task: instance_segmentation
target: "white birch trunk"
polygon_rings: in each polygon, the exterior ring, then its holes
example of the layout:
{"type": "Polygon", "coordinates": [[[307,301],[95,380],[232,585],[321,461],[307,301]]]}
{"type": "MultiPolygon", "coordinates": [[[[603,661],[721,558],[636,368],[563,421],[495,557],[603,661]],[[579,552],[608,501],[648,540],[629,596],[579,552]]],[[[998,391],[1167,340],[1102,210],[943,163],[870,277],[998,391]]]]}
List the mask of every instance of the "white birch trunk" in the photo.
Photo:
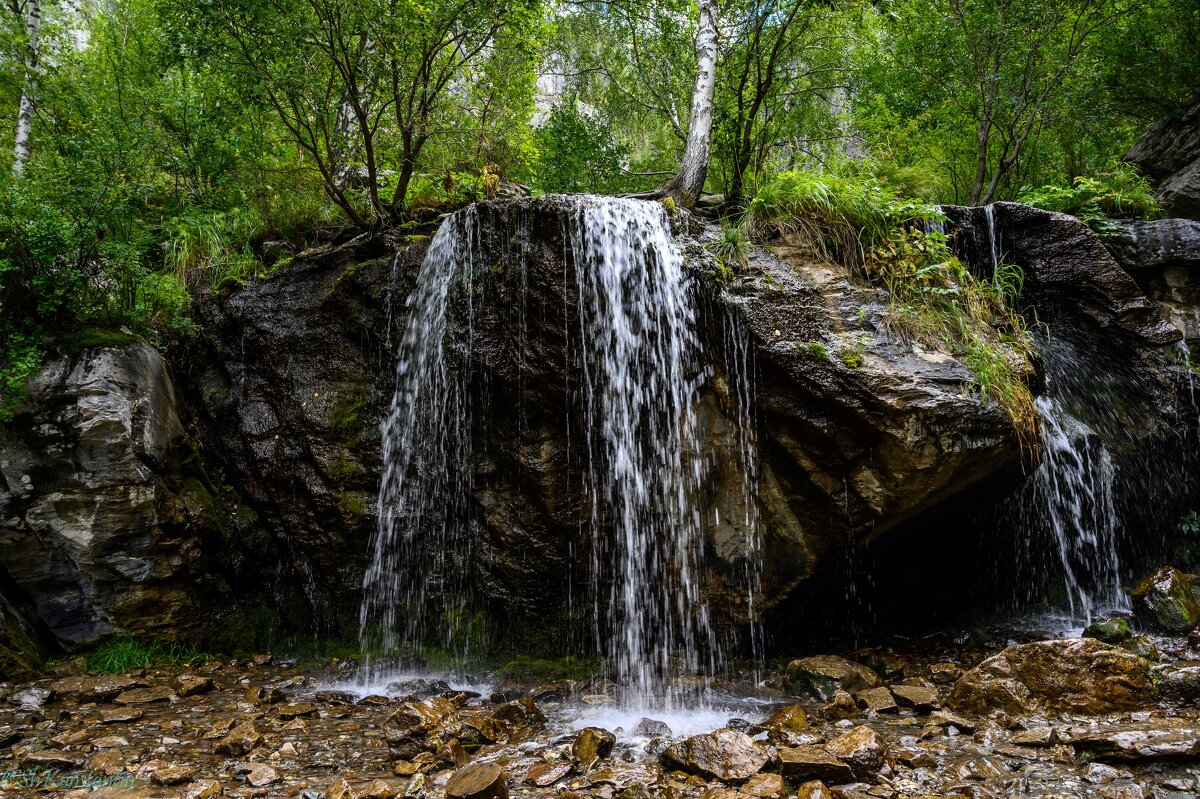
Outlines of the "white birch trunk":
{"type": "Polygon", "coordinates": [[[696,41],[698,65],[691,106],[689,127],[684,152],[679,171],[666,189],[668,193],[677,196],[687,205],[694,204],[702,193],[707,173],[710,152],[717,59],[716,0],[699,0],[700,18],[696,41]]]}
{"type": "Polygon", "coordinates": [[[12,171],[14,176],[20,177],[30,157],[30,134],[34,112],[33,93],[35,89],[38,65],[40,27],[41,29],[41,0],[26,0],[25,17],[27,39],[24,66],[24,82],[17,119],[12,171]]]}

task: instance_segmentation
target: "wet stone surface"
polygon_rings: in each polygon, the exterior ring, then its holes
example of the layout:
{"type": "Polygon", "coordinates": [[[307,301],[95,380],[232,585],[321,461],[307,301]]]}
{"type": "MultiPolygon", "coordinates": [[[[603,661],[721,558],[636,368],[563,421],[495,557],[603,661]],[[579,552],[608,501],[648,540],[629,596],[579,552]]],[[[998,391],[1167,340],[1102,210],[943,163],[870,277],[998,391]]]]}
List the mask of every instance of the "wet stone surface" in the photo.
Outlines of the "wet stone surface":
{"type": "MultiPolygon", "coordinates": [[[[0,688],[0,796],[195,799],[211,797],[330,799],[561,797],[565,799],[726,799],[960,797],[972,799],[1022,796],[1064,799],[1179,799],[1200,795],[1200,710],[1178,685],[1143,699],[1139,707],[1088,715],[1040,699],[1029,656],[1006,649],[1030,710],[1010,705],[1012,685],[981,689],[976,668],[1003,649],[998,645],[962,652],[860,653],[851,661],[810,662],[806,667],[836,665],[836,681],[854,694],[825,682],[795,695],[797,667],[769,674],[755,703],[732,707],[722,729],[689,735],[673,734],[681,719],[632,714],[628,729],[597,726],[598,713],[618,704],[617,687],[602,678],[525,686],[507,684],[476,693],[422,680],[395,683],[369,696],[329,686],[341,675],[327,664],[276,665],[268,660],[196,664],[184,669],[144,670],[125,675],[70,675],[0,688]],[[980,696],[969,708],[954,706],[955,684],[964,686],[980,696]]],[[[1112,662],[1113,652],[1088,644],[1056,647],[1053,666],[1083,675],[1112,662]]],[[[1174,659],[1154,666],[1160,673],[1189,675],[1200,656],[1185,639],[1155,639],[1174,659]]],[[[1004,680],[994,659],[987,680],[1004,680]]]]}

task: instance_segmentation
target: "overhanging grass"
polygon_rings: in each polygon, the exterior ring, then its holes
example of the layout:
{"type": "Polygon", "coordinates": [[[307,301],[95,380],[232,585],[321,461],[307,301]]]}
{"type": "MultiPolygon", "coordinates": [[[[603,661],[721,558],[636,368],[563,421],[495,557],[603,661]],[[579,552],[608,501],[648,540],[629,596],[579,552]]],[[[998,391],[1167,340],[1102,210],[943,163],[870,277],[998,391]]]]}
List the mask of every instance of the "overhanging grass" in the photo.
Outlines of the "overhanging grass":
{"type": "Polygon", "coordinates": [[[942,233],[926,232],[927,222],[945,220],[936,208],[918,200],[899,198],[868,173],[840,173],[796,170],[785,172],[763,186],[748,208],[742,224],[756,237],[779,236],[808,250],[815,259],[845,264],[870,282],[886,289],[890,300],[883,327],[893,337],[948,351],[960,359],[972,375],[972,386],[984,402],[993,401],[1009,415],[1024,447],[1035,447],[1037,417],[1027,380],[1032,371],[1033,352],[1026,324],[1013,307],[1022,287],[1023,273],[1014,264],[1000,264],[992,281],[978,279],[951,252],[942,233]]]}

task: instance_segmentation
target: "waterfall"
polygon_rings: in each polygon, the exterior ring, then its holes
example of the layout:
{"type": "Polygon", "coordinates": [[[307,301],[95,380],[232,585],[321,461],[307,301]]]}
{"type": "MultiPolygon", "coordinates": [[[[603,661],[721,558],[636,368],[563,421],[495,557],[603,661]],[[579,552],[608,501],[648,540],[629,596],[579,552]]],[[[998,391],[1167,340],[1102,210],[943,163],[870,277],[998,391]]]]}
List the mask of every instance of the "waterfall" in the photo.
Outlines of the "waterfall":
{"type": "Polygon", "coordinates": [[[720,657],[700,585],[704,540],[699,504],[702,448],[693,411],[699,388],[712,372],[701,364],[694,307],[689,299],[682,258],[670,238],[666,211],[661,205],[629,200],[586,198],[581,201],[566,230],[578,288],[579,345],[582,356],[585,420],[589,446],[587,493],[592,506],[593,574],[609,576],[608,602],[596,604],[596,629],[609,629],[609,640],[600,647],[616,667],[619,680],[631,688],[636,703],[663,696],[662,677],[712,666],[720,657]],[[677,646],[682,662],[671,663],[677,646]]]}
{"type": "MultiPolygon", "coordinates": [[[[647,708],[677,707],[684,698],[674,677],[714,670],[723,662],[722,649],[705,593],[706,555],[704,484],[711,458],[696,416],[701,389],[718,379],[698,332],[697,293],[671,237],[666,209],[660,203],[601,197],[553,198],[563,223],[563,283],[568,447],[581,462],[583,531],[589,539],[594,642],[628,690],[627,704],[647,708]]],[[[432,644],[462,660],[475,650],[472,543],[482,522],[472,517],[472,492],[488,488],[473,471],[472,415],[487,404],[487,396],[472,397],[473,333],[489,302],[489,281],[510,279],[516,267],[525,287],[529,236],[505,232],[498,252],[486,251],[479,211],[472,207],[448,216],[434,237],[407,303],[410,315],[397,353],[396,386],[390,413],[382,426],[384,467],[372,561],[364,577],[360,625],[364,648],[396,653],[432,644]]],[[[739,529],[745,533],[745,602],[753,619],[759,578],[755,462],[751,435],[748,333],[732,319],[726,329],[726,367],[743,479],[739,529]]],[[[760,658],[761,637],[752,623],[750,645],[760,658]]]]}
{"type": "Polygon", "coordinates": [[[995,220],[994,211],[994,204],[990,204],[984,207],[984,213],[989,245],[989,250],[991,269],[991,274],[995,275],[998,270],[1002,257],[1001,243],[995,220]]]}
{"type": "Polygon", "coordinates": [[[1071,617],[1091,624],[1100,609],[1123,608],[1128,604],[1121,585],[1121,573],[1118,549],[1120,526],[1114,495],[1115,472],[1111,455],[1094,433],[1066,411],[1061,401],[1044,395],[1034,401],[1040,418],[1041,462],[1033,477],[1033,493],[1036,508],[1042,512],[1057,552],[1071,617]]]}
{"type": "Polygon", "coordinates": [[[364,596],[360,611],[360,638],[365,651],[395,652],[402,643],[416,649],[432,641],[462,658],[468,654],[469,636],[463,635],[470,588],[464,563],[469,563],[472,540],[468,504],[472,492],[470,394],[471,337],[478,216],[472,207],[449,217],[434,236],[407,304],[409,314],[397,357],[395,393],[381,431],[383,472],[378,499],[378,524],[373,540],[373,558],[364,575],[364,596]]]}

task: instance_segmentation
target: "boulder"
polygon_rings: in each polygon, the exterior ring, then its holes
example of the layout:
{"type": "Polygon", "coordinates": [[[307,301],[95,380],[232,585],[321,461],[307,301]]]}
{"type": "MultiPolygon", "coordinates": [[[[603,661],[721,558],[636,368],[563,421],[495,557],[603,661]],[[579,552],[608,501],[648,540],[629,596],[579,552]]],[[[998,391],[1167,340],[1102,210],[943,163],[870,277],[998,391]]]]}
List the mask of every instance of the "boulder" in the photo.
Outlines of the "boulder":
{"type": "Polygon", "coordinates": [[[1141,171],[1157,183],[1156,194],[1171,216],[1200,220],[1200,102],[1178,116],[1163,118],[1149,125],[1127,154],[1126,160],[1138,166],[1141,171]]]}
{"type": "Polygon", "coordinates": [[[898,709],[896,699],[888,688],[883,686],[856,692],[855,699],[860,707],[871,713],[895,713],[898,709]]]}
{"type": "Polygon", "coordinates": [[[863,725],[857,727],[824,745],[824,749],[851,767],[856,779],[863,781],[875,781],[880,770],[891,761],[885,739],[871,727],[863,725]]]}
{"type": "Polygon", "coordinates": [[[1133,633],[1127,620],[1120,617],[1099,621],[1088,626],[1083,633],[1083,637],[1092,638],[1113,645],[1119,645],[1133,637],[1133,633]]]}
{"type": "Polygon", "coordinates": [[[877,673],[863,665],[838,656],[822,655],[792,661],[787,668],[789,690],[796,694],[813,696],[827,701],[838,691],[852,693],[881,686],[882,681],[877,673]]]}
{"type": "Polygon", "coordinates": [[[1152,674],[1159,685],[1159,689],[1163,696],[1171,699],[1188,703],[1194,703],[1200,700],[1200,661],[1180,661],[1173,663],[1153,667],[1152,674]]]}
{"type": "Polygon", "coordinates": [[[1103,760],[1134,761],[1191,758],[1200,757],[1200,730],[1192,722],[1176,719],[1161,719],[1112,727],[1101,730],[1087,730],[1072,736],[1070,743],[1079,751],[1103,760]]]}
{"type": "Polygon", "coordinates": [[[1200,267],[1200,221],[1174,218],[1146,221],[1113,219],[1108,222],[1115,232],[1104,239],[1104,243],[1120,265],[1128,271],[1135,273],[1145,270],[1179,267],[1190,268],[1200,267]]]}
{"type": "Polygon", "coordinates": [[[227,735],[217,741],[215,745],[215,751],[219,754],[237,757],[247,754],[260,745],[264,741],[262,733],[258,730],[253,721],[247,721],[231,729],[227,735]]]}
{"type": "Polygon", "coordinates": [[[99,675],[97,676],[73,676],[60,679],[50,684],[49,688],[59,699],[71,699],[83,702],[109,702],[120,693],[145,684],[124,675],[99,675]]]}
{"type": "Polygon", "coordinates": [[[768,755],[765,749],[744,733],[726,729],[685,739],[667,748],[663,755],[664,763],[704,777],[730,782],[742,782],[762,770],[768,761],[768,755]]]}
{"type": "Polygon", "coordinates": [[[1173,567],[1164,566],[1138,583],[1131,592],[1136,617],[1144,624],[1168,633],[1186,633],[1200,623],[1200,607],[1187,576],[1173,567]]]}
{"type": "Polygon", "coordinates": [[[589,727],[579,731],[572,745],[572,755],[576,762],[584,769],[589,768],[597,761],[606,757],[610,754],[616,742],[615,734],[601,728],[589,727]]]}
{"type": "Polygon", "coordinates": [[[960,712],[985,713],[998,709],[1014,714],[1030,713],[1038,710],[1085,714],[1101,714],[1138,709],[1153,699],[1155,692],[1149,662],[1126,651],[1089,638],[1042,641],[1009,647],[964,674],[954,686],[948,704],[960,712]]]}
{"type": "Polygon", "coordinates": [[[807,730],[809,726],[806,713],[801,705],[796,704],[784,707],[777,710],[765,720],[760,725],[768,731],[769,736],[773,741],[785,737],[787,733],[799,733],[807,730]]]}

